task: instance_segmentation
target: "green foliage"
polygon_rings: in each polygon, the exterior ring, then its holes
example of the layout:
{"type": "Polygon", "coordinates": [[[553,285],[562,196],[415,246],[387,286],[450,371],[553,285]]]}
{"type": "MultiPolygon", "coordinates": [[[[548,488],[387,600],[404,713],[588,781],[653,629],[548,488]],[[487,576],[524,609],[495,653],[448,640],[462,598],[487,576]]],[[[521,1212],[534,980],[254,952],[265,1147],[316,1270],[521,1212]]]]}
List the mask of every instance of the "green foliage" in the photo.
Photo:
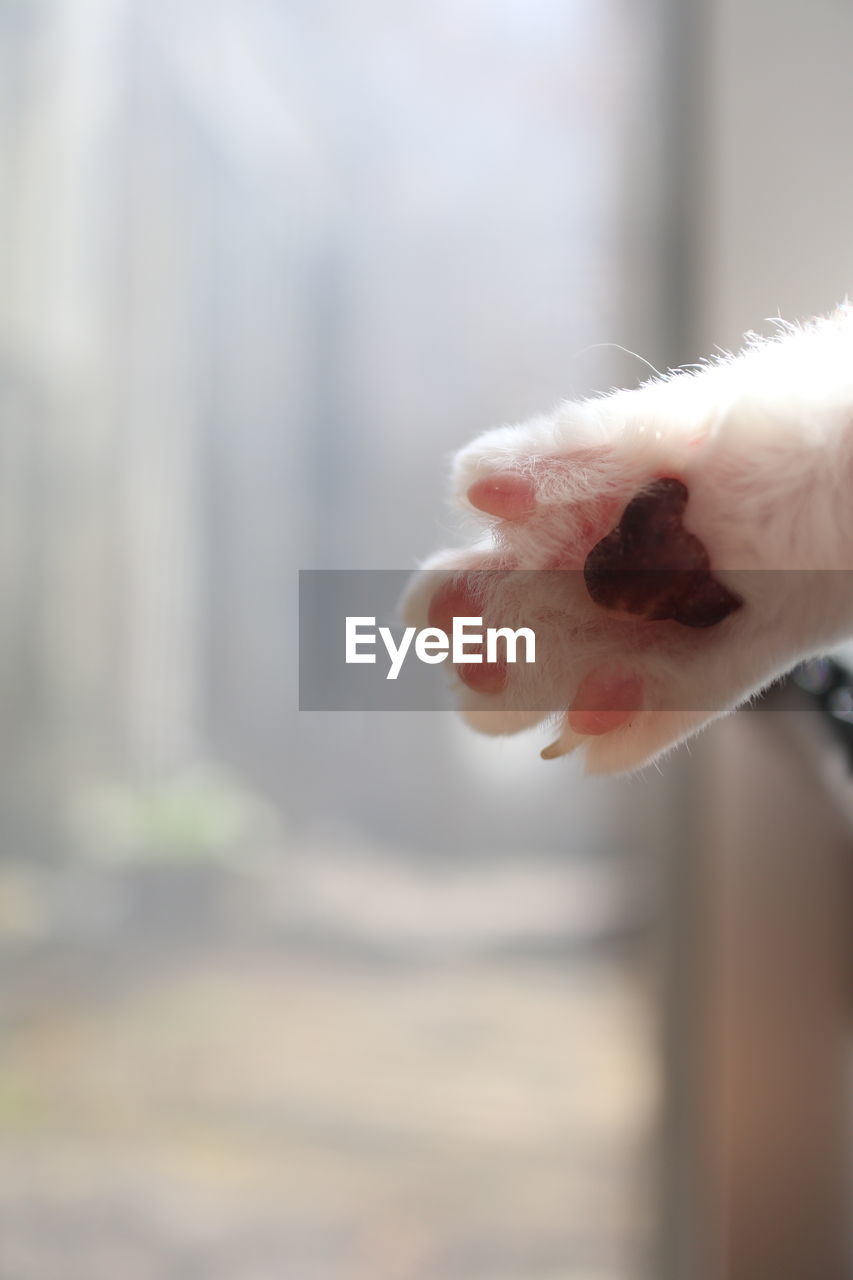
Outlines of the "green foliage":
{"type": "Polygon", "coordinates": [[[197,859],[226,855],[272,835],[278,823],[269,805],[222,773],[202,772],[155,782],[140,783],[122,782],[103,783],[77,795],[72,804],[71,822],[82,851],[115,860],[144,857],[167,859],[197,859]]]}

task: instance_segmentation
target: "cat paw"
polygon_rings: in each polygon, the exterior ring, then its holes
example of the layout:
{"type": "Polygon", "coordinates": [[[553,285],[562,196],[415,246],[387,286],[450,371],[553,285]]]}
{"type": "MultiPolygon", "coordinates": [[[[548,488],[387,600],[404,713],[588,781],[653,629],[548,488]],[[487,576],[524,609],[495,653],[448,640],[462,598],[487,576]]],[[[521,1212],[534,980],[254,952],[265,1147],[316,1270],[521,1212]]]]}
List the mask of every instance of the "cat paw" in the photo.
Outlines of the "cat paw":
{"type": "Polygon", "coordinates": [[[530,629],[535,635],[535,662],[511,661],[505,642],[491,658],[477,650],[454,668],[459,707],[470,724],[485,733],[511,733],[546,720],[554,725],[554,742],[541,753],[547,759],[583,749],[587,772],[617,772],[637,768],[660,755],[782,673],[800,656],[802,641],[785,621],[786,597],[778,582],[754,572],[766,567],[754,520],[744,517],[740,469],[712,397],[695,393],[696,379],[685,377],[561,409],[549,417],[487,433],[458,455],[453,466],[454,501],[480,523],[482,536],[473,548],[442,553],[428,561],[413,580],[404,607],[408,624],[450,631],[454,618],[481,617],[485,628],[530,629]]]}

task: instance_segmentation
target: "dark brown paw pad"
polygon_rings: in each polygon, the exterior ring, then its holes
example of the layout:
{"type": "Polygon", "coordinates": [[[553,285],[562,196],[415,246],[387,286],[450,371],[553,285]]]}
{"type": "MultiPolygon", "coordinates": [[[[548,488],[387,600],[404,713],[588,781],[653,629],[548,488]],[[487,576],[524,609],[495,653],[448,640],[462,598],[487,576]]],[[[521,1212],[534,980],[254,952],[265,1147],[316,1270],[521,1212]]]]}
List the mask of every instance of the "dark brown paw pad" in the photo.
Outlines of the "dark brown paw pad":
{"type": "Polygon", "coordinates": [[[709,556],[701,540],[684,528],[683,517],[690,492],[681,480],[665,477],[652,482],[627,505],[618,525],[594,546],[584,564],[584,577],[591,599],[606,609],[620,611],[651,621],[673,620],[687,627],[706,628],[717,624],[742,606],[743,601],[715,578],[711,572],[709,556]]]}

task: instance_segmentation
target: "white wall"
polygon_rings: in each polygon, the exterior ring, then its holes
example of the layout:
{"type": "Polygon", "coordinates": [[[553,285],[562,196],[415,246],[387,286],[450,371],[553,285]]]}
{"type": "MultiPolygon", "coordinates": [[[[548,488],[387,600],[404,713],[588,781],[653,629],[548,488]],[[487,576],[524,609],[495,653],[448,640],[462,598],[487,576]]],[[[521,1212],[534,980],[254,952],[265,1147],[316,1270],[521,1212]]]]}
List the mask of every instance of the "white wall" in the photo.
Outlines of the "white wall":
{"type": "Polygon", "coordinates": [[[696,139],[703,159],[695,168],[700,186],[694,205],[698,215],[693,240],[698,254],[696,338],[703,350],[735,344],[745,328],[760,327],[764,318],[780,313],[789,320],[829,310],[853,289],[853,6],[843,0],[707,0],[704,18],[705,138],[696,139]]]}

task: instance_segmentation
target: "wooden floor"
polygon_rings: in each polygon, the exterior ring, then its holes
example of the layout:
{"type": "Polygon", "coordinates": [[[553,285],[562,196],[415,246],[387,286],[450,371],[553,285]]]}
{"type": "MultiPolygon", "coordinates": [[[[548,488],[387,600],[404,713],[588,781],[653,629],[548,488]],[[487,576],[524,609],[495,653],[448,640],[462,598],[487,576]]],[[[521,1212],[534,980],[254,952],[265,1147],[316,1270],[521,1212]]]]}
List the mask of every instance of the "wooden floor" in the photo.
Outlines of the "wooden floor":
{"type": "MultiPolygon", "coordinates": [[[[295,877],[316,909],[310,922],[293,905],[293,871],[247,875],[211,866],[37,871],[7,863],[0,877],[4,1033],[0,1053],[0,1274],[7,1280],[136,1280],[143,1277],[227,1280],[631,1280],[646,1246],[648,1181],[642,1172],[655,1104],[647,1009],[630,954],[634,945],[615,916],[596,938],[562,937],[548,904],[556,889],[600,916],[603,887],[568,869],[532,869],[527,881],[503,882],[485,867],[437,890],[417,868],[394,872],[398,920],[405,888],[430,911],[444,890],[457,902],[457,919],[442,931],[377,927],[351,915],[343,864],[316,868],[323,892],[309,893],[310,858],[295,877]],[[532,927],[526,937],[502,931],[509,891],[532,927]],[[468,919],[459,916],[459,901],[472,903],[468,919]]],[[[372,864],[372,898],[382,883],[381,860],[372,864]]]]}

